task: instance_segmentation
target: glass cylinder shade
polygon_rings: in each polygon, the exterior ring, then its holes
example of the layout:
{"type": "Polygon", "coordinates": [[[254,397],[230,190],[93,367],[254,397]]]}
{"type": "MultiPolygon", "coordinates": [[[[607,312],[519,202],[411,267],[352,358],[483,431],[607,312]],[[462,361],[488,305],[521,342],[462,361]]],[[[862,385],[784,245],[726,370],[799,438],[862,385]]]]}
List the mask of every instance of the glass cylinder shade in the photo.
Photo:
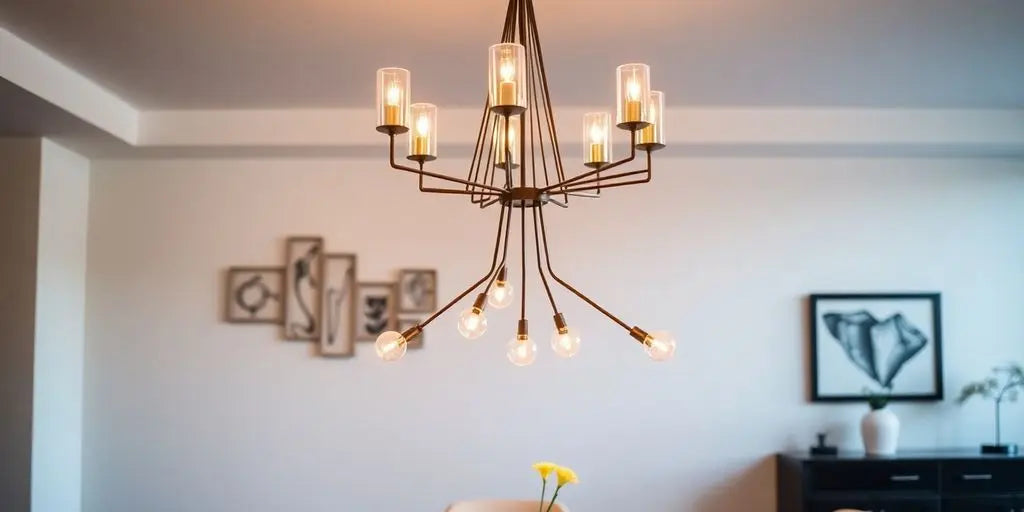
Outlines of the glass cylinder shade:
{"type": "Polygon", "coordinates": [[[409,107],[411,85],[409,71],[401,68],[382,68],[377,71],[377,90],[376,97],[378,110],[377,127],[409,127],[407,118],[409,107]]]}
{"type": "Polygon", "coordinates": [[[506,137],[506,116],[498,116],[495,126],[494,145],[494,161],[496,166],[503,169],[507,168],[505,164],[506,158],[511,157],[512,168],[518,167],[520,160],[520,137],[522,136],[520,116],[512,116],[507,118],[508,122],[509,130],[506,137]],[[506,152],[506,140],[508,144],[508,152],[506,152]]]}
{"type": "Polygon", "coordinates": [[[636,142],[638,148],[645,149],[659,149],[665,145],[664,131],[664,94],[660,91],[651,91],[648,112],[648,122],[651,123],[636,133],[636,142]]]}
{"type": "Polygon", "coordinates": [[[503,43],[490,46],[489,79],[490,103],[494,111],[504,113],[518,113],[525,110],[527,101],[526,74],[526,56],[524,46],[514,43],[503,43]]]}
{"type": "Polygon", "coordinates": [[[631,127],[642,128],[644,123],[648,122],[650,95],[650,68],[647,64],[634,63],[617,66],[617,126],[627,129],[631,127]]]}
{"type": "Polygon", "coordinates": [[[611,159],[611,146],[610,142],[611,116],[606,112],[584,113],[583,126],[584,154],[584,161],[586,165],[595,167],[609,163],[611,159]]]}
{"type": "Polygon", "coordinates": [[[410,106],[410,119],[412,124],[409,136],[409,158],[416,160],[430,160],[437,157],[437,106],[429,103],[415,103],[410,106]]]}

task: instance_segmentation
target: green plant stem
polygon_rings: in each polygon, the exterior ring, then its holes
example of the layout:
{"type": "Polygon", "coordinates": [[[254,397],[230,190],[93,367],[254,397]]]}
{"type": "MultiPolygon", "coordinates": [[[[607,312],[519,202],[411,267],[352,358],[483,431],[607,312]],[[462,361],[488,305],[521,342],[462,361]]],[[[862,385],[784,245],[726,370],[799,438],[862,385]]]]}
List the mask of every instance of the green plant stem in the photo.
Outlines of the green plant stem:
{"type": "Polygon", "coordinates": [[[540,499],[538,510],[538,512],[541,512],[543,509],[544,500],[546,492],[546,479],[542,479],[542,495],[540,499]]]}
{"type": "Polygon", "coordinates": [[[556,489],[554,493],[551,501],[546,511],[547,512],[551,512],[557,498],[559,492],[562,486],[560,484],[556,489]]]}

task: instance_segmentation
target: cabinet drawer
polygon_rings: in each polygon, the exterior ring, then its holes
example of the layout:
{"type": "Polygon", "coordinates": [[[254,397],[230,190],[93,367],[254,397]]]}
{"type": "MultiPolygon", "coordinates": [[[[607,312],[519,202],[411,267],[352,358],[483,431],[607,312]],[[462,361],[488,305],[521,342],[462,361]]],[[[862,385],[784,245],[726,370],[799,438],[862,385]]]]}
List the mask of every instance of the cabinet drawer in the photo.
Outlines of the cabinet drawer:
{"type": "Polygon", "coordinates": [[[1009,498],[996,498],[973,497],[971,498],[964,498],[944,499],[942,507],[942,512],[1019,512],[1024,509],[1019,508],[1013,499],[1009,498]]]}
{"type": "Polygon", "coordinates": [[[809,481],[812,491],[818,491],[939,491],[939,467],[937,462],[905,461],[858,461],[856,462],[826,462],[814,463],[808,468],[810,475],[809,481]]]}
{"type": "MultiPolygon", "coordinates": [[[[812,501],[809,510],[813,512],[833,512],[846,509],[870,512],[940,512],[940,501],[936,499],[898,499],[894,500],[836,499],[812,501]]],[[[1009,512],[1009,509],[998,511],[1001,512],[1009,512]]],[[[946,512],[943,508],[941,512],[946,512]]]]}
{"type": "Polygon", "coordinates": [[[1024,459],[1018,460],[990,460],[954,461],[946,462],[943,466],[943,488],[946,492],[961,493],[1024,493],[1024,459]]]}

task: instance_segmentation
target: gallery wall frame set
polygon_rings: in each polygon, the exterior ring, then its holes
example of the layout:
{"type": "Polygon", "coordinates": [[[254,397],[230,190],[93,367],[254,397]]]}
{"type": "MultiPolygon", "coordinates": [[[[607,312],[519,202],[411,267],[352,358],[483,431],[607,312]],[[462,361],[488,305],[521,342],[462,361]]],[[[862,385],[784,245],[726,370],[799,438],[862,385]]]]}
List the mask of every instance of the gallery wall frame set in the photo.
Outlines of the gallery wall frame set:
{"type": "Polygon", "coordinates": [[[943,397],[941,294],[936,292],[907,292],[903,293],[817,293],[809,295],[811,395],[812,402],[843,402],[866,401],[868,392],[886,394],[893,401],[941,401],[943,397]]]}
{"type": "MultiPolygon", "coordinates": [[[[232,324],[279,324],[284,340],[317,341],[322,357],[354,357],[356,341],[374,341],[381,332],[416,324],[421,320],[417,315],[432,312],[436,305],[437,271],[432,269],[401,269],[395,282],[358,282],[358,258],[356,254],[326,252],[323,238],[318,236],[290,236],[285,241],[285,266],[232,266],[226,272],[224,320],[232,324]]],[[[422,348],[424,342],[420,339],[409,348],[422,348]]]]}

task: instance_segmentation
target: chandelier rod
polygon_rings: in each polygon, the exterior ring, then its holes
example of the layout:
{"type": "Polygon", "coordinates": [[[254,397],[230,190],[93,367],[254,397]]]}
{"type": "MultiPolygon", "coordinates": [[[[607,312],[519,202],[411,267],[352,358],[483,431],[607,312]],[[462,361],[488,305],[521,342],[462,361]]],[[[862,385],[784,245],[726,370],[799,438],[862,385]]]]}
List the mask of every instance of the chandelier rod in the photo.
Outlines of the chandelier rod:
{"type": "MultiPolygon", "coordinates": [[[[397,164],[395,157],[395,133],[389,134],[390,144],[390,166],[395,169],[418,174],[421,176],[426,176],[444,180],[456,183],[473,185],[485,188],[492,192],[494,192],[488,195],[501,195],[507,190],[496,187],[480,184],[475,184],[469,181],[454,177],[409,167],[397,164]]],[[[445,193],[466,193],[462,190],[450,190],[445,193]]]]}
{"type": "Polygon", "coordinates": [[[651,181],[652,177],[651,166],[652,168],[652,159],[650,150],[646,150],[647,167],[645,169],[620,173],[602,177],[600,176],[575,183],[568,188],[562,189],[575,194],[582,191],[604,188],[612,188],[626,185],[647,183],[651,181]],[[615,183],[601,183],[611,180],[625,177],[638,175],[643,174],[647,175],[643,179],[626,181],[615,183]],[[594,183],[598,184],[593,187],[583,187],[581,186],[594,183]]]}
{"type": "Polygon", "coordinates": [[[520,208],[521,214],[521,281],[522,285],[521,300],[521,312],[520,319],[524,322],[526,319],[526,298],[527,294],[526,281],[526,240],[525,236],[526,228],[525,216],[526,206],[520,208]]]}
{"type": "MultiPolygon", "coordinates": [[[[558,315],[558,309],[545,274],[541,261],[541,254],[540,231],[538,224],[538,208],[533,209],[533,210],[533,229],[534,233],[537,262],[538,272],[554,313],[558,315]]],[[[544,250],[547,255],[547,248],[545,243],[544,250]]]]}
{"type": "Polygon", "coordinates": [[[545,256],[548,272],[554,280],[597,310],[622,327],[627,330],[633,329],[627,324],[578,290],[566,282],[557,275],[552,268],[547,244],[546,227],[544,217],[543,206],[538,206],[541,228],[542,239],[545,247],[545,256]]]}
{"type": "MultiPolygon", "coordinates": [[[[534,7],[532,0],[528,0],[527,5],[532,35],[535,44],[536,60],[534,64],[539,70],[539,77],[543,86],[542,89],[543,94],[541,98],[544,110],[548,113],[545,117],[547,121],[549,133],[552,140],[553,159],[554,159],[559,180],[565,180],[564,169],[561,158],[560,147],[556,131],[554,125],[554,120],[551,114],[552,108],[550,97],[550,93],[543,56],[542,46],[540,42],[539,32],[536,19],[534,7]]],[[[567,196],[565,201],[568,202],[567,196]]]]}
{"type": "Polygon", "coordinates": [[[554,189],[563,189],[567,186],[578,181],[598,174],[633,161],[636,156],[636,145],[634,142],[637,129],[634,127],[629,127],[630,134],[629,138],[630,144],[630,155],[624,159],[605,165],[555,184],[542,188],[542,192],[548,192],[554,189]]]}
{"type": "Polygon", "coordinates": [[[498,224],[498,229],[492,259],[491,267],[483,277],[457,296],[447,304],[418,325],[421,329],[429,324],[478,287],[494,274],[497,263],[497,257],[502,241],[503,226],[504,224],[505,241],[504,245],[507,247],[509,230],[511,218],[511,208],[507,207],[503,205],[500,212],[498,224]]]}
{"type": "MultiPolygon", "coordinates": [[[[610,188],[630,185],[647,183],[651,181],[650,166],[651,168],[651,154],[649,150],[647,153],[648,171],[647,169],[648,174],[645,179],[628,181],[603,185],[606,188],[610,188]]],[[[597,186],[585,187],[581,187],[566,189],[574,192],[578,192],[592,190],[600,188],[601,184],[597,186]]],[[[629,174],[631,173],[623,173],[623,175],[629,174]]],[[[642,173],[644,171],[638,171],[642,173]]]]}

